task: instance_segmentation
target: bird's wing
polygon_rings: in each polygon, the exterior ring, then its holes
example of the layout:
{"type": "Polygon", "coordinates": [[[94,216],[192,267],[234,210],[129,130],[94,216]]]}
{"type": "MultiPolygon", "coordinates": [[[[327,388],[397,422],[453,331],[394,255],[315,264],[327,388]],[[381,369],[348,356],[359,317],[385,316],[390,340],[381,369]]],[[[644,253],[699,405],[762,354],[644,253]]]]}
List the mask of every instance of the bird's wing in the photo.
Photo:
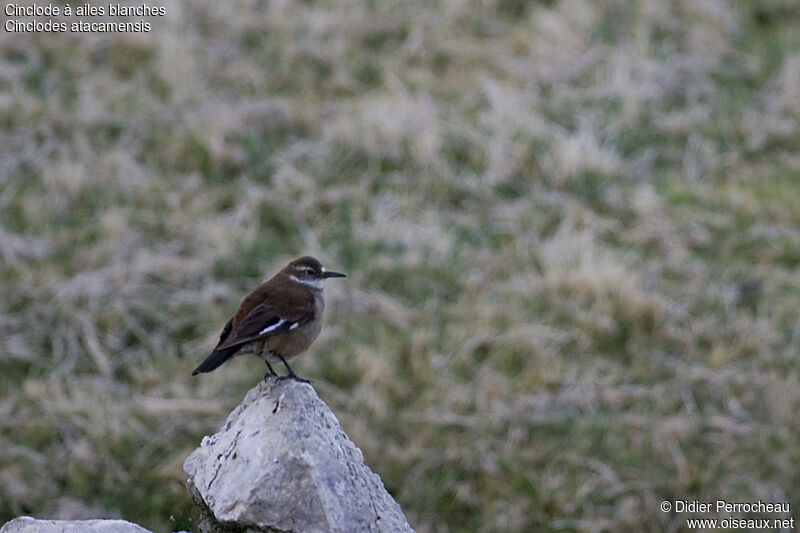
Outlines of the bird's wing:
{"type": "Polygon", "coordinates": [[[216,349],[222,350],[243,344],[263,337],[293,330],[313,320],[314,316],[313,298],[299,306],[294,306],[291,311],[280,313],[273,306],[263,303],[253,307],[245,317],[239,321],[227,337],[216,349]]]}
{"type": "Polygon", "coordinates": [[[223,329],[220,335],[219,341],[217,345],[218,347],[222,345],[230,335],[232,329],[233,317],[228,320],[223,329]]]}

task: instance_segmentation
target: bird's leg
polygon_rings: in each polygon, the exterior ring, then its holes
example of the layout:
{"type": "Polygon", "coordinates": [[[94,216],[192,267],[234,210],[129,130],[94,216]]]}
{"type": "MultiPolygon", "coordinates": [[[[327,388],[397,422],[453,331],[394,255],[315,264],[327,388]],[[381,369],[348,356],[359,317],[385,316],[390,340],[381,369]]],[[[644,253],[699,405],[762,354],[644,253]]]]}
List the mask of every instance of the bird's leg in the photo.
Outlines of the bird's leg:
{"type": "Polygon", "coordinates": [[[310,380],[297,376],[284,358],[284,357],[278,354],[278,356],[283,363],[286,367],[289,373],[288,376],[282,376],[278,379],[283,379],[290,378],[302,382],[306,383],[311,384],[310,380]]]}
{"type": "Polygon", "coordinates": [[[268,376],[276,376],[277,378],[277,374],[273,369],[268,361],[264,360],[264,361],[267,366],[269,370],[269,372],[264,375],[264,380],[266,383],[268,376]]]}

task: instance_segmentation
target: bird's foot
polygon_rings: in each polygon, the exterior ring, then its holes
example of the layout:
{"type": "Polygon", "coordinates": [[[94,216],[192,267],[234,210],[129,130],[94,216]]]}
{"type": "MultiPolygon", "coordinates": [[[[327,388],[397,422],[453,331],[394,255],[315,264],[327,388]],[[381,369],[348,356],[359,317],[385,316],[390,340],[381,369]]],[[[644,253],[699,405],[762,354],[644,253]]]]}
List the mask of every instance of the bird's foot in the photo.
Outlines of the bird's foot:
{"type": "Polygon", "coordinates": [[[288,372],[288,375],[279,377],[278,379],[285,379],[290,378],[304,383],[311,384],[310,380],[297,376],[287,362],[285,358],[281,354],[277,354],[281,361],[285,366],[288,372]]]}
{"type": "Polygon", "coordinates": [[[264,362],[265,362],[269,370],[264,376],[264,380],[266,383],[269,376],[278,377],[278,375],[273,369],[269,363],[269,362],[265,360],[264,362]]]}
{"type": "Polygon", "coordinates": [[[293,373],[276,377],[278,381],[286,380],[287,379],[291,379],[299,382],[306,383],[311,385],[312,381],[308,379],[300,377],[293,373]]]}

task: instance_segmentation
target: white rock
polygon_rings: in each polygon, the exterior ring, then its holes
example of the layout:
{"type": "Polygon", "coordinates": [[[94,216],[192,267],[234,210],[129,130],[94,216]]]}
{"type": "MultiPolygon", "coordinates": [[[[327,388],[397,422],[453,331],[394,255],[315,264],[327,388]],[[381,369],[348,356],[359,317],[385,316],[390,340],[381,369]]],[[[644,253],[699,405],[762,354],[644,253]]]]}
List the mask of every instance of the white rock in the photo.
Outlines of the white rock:
{"type": "Polygon", "coordinates": [[[189,491],[201,511],[200,531],[219,532],[233,528],[256,530],[307,532],[413,532],[395,499],[387,492],[380,478],[364,464],[362,453],[344,434],[335,416],[310,385],[291,380],[268,380],[251,389],[242,402],[229,416],[225,425],[217,433],[202,440],[201,446],[188,457],[184,465],[189,491]]]}
{"type": "Polygon", "coordinates": [[[151,531],[133,523],[123,520],[102,519],[84,520],[45,520],[24,516],[9,521],[0,529],[0,533],[152,533],[151,531]]]}

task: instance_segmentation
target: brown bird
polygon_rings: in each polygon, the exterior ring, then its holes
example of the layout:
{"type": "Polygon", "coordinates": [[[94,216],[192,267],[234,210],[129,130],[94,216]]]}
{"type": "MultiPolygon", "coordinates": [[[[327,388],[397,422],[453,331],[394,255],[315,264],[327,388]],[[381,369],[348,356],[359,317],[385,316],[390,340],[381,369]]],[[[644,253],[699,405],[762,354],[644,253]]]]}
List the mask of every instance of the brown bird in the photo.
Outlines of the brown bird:
{"type": "Polygon", "coordinates": [[[222,331],[219,342],[210,355],[193,371],[192,375],[212,371],[236,355],[253,354],[264,360],[269,370],[265,377],[271,374],[277,376],[270,363],[282,362],[288,370],[288,377],[301,381],[308,382],[294,373],[287,360],[305,351],[318,336],[321,330],[324,307],[323,292],[324,282],[327,278],[346,277],[343,273],[326,270],[318,260],[308,255],[292,261],[275,276],[262,284],[245,297],[235,315],[227,322],[222,331]]]}

